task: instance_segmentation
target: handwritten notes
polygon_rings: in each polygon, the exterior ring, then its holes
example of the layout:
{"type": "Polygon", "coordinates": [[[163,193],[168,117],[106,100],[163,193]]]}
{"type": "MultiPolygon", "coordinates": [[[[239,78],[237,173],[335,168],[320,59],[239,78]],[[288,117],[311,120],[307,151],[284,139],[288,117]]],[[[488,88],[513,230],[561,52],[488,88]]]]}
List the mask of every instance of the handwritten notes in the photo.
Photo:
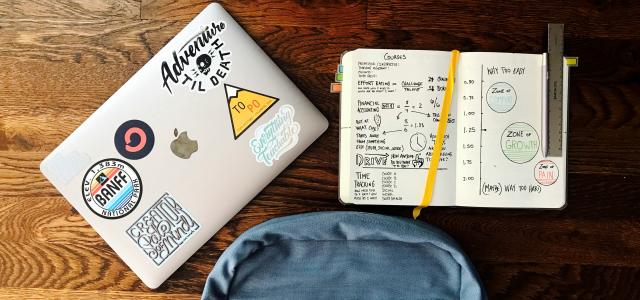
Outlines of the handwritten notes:
{"type": "Polygon", "coordinates": [[[566,179],[558,180],[559,174],[566,171],[566,158],[544,158],[541,147],[542,131],[542,106],[544,73],[542,55],[501,53],[464,53],[464,71],[458,81],[460,123],[458,127],[457,200],[458,205],[474,206],[537,207],[558,207],[564,203],[566,179]]]}
{"type": "Polygon", "coordinates": [[[343,202],[360,204],[417,205],[421,201],[429,164],[434,146],[437,124],[441,117],[446,117],[448,122],[431,206],[535,207],[561,207],[565,203],[566,173],[566,155],[559,158],[544,158],[541,151],[543,83],[544,75],[542,55],[499,53],[462,53],[458,64],[451,110],[448,116],[440,116],[446,83],[450,52],[405,50],[361,49],[347,53],[343,58],[344,74],[341,110],[340,196],[343,202]]]}
{"type": "MultiPolygon", "coordinates": [[[[421,198],[434,144],[446,84],[450,52],[432,52],[430,56],[424,55],[424,51],[367,50],[363,53],[359,53],[352,67],[353,98],[351,104],[351,142],[350,149],[352,165],[351,172],[351,194],[354,202],[394,204],[405,204],[414,203],[421,198]]],[[[451,130],[445,136],[438,177],[438,184],[435,194],[447,194],[446,190],[452,191],[455,186],[455,131],[451,130]]],[[[449,124],[455,124],[456,116],[454,111],[448,116],[444,116],[449,124]]]]}

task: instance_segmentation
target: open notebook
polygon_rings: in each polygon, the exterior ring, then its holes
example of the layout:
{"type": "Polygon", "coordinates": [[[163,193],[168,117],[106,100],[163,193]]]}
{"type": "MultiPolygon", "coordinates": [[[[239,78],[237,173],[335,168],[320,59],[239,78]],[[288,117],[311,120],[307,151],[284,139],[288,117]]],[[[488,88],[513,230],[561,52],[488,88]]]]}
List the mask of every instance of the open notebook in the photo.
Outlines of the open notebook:
{"type": "MultiPolygon", "coordinates": [[[[545,157],[542,150],[545,131],[546,101],[546,54],[528,54],[468,52],[460,54],[456,72],[452,102],[432,199],[430,205],[435,206],[511,207],[534,208],[562,208],[566,201],[566,175],[568,67],[564,66],[562,155],[558,157],[545,157]]],[[[445,91],[451,52],[444,51],[359,49],[345,53],[342,58],[343,76],[341,98],[340,161],[340,201],[353,204],[417,205],[421,203],[445,91]]]]}

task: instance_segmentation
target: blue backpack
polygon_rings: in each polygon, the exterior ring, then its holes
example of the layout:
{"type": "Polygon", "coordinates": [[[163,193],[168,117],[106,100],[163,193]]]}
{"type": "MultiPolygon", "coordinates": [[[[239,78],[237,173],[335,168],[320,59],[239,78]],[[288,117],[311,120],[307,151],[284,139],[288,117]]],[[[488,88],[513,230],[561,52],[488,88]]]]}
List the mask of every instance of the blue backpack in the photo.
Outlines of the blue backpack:
{"type": "Polygon", "coordinates": [[[403,218],[356,212],[323,212],[304,214],[273,219],[249,229],[234,241],[219,258],[207,280],[201,299],[428,299],[487,299],[482,285],[469,260],[453,239],[443,232],[422,222],[403,218]]]}

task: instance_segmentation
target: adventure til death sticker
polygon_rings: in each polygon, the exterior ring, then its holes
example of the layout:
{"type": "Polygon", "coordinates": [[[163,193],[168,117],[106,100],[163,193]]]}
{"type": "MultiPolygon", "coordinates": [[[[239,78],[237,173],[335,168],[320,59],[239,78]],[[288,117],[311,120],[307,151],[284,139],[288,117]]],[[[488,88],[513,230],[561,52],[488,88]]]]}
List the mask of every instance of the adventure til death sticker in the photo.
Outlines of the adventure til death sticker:
{"type": "Polygon", "coordinates": [[[152,207],[151,207],[137,220],[127,229],[126,233],[139,248],[158,266],[164,262],[184,244],[200,227],[199,225],[185,209],[179,204],[175,198],[168,193],[164,193],[152,207]]]}
{"type": "Polygon", "coordinates": [[[231,52],[220,36],[221,33],[225,31],[227,25],[222,21],[218,22],[212,22],[210,25],[204,26],[200,32],[195,32],[193,37],[182,45],[180,49],[174,49],[171,59],[163,61],[161,65],[161,73],[163,82],[162,86],[172,95],[172,86],[177,85],[182,85],[191,90],[203,93],[220,85],[227,77],[231,67],[231,52]]]}

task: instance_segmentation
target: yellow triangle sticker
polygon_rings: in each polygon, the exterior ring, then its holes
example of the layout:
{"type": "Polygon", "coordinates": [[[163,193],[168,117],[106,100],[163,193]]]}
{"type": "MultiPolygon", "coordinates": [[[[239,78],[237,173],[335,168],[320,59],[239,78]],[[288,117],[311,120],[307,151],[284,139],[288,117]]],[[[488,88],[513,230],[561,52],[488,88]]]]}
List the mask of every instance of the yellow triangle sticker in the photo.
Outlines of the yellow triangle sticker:
{"type": "Polygon", "coordinates": [[[280,99],[253,91],[231,85],[225,84],[225,92],[227,97],[229,112],[231,120],[234,137],[235,140],[239,137],[271,107],[280,99]]]}

